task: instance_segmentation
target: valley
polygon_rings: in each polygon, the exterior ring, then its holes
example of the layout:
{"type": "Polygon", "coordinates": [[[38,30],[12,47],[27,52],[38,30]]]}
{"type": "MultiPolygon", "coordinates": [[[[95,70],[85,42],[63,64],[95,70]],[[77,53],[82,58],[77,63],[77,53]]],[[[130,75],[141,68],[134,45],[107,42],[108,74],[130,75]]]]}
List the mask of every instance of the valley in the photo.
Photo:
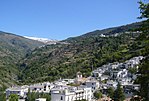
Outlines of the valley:
{"type": "MultiPolygon", "coordinates": [[[[121,65],[134,65],[139,66],[140,65],[135,62],[140,63],[140,58],[147,57],[148,51],[149,40],[145,38],[141,39],[139,38],[144,34],[139,29],[143,22],[138,22],[136,23],[130,24],[118,27],[110,28],[102,30],[98,30],[76,37],[70,38],[50,44],[42,42],[38,40],[34,40],[19,36],[10,33],[2,32],[0,33],[1,37],[0,38],[1,44],[0,48],[1,56],[0,54],[1,59],[0,70],[0,78],[1,92],[7,88],[11,90],[9,87],[13,86],[12,89],[26,89],[27,85],[32,85],[40,83],[48,82],[50,83],[57,82],[61,83],[62,81],[59,82],[60,79],[65,80],[65,79],[69,80],[73,80],[78,72],[82,73],[82,76],[88,80],[92,80],[91,76],[101,83],[100,86],[100,91],[103,86],[110,87],[109,85],[112,83],[112,85],[118,84],[117,80],[120,80],[121,84],[128,82],[133,85],[133,82],[138,82],[136,78],[131,77],[127,74],[130,74],[135,77],[137,75],[132,73],[136,72],[135,66],[130,69],[126,66],[121,65]],[[119,70],[116,72],[121,73],[121,76],[126,76],[130,78],[122,79],[121,80],[114,76],[120,74],[113,74],[115,70],[119,70]],[[105,74],[112,75],[113,78],[106,78],[105,74]],[[129,64],[128,60],[131,61],[136,61],[129,64]],[[103,76],[98,77],[101,72],[103,76]],[[16,87],[22,85],[22,87],[16,87]],[[131,79],[131,82],[128,80],[131,79]],[[102,72],[100,71],[102,68],[102,72]],[[124,82],[122,81],[127,80],[124,82]]],[[[127,94],[129,92],[125,89],[127,94]]],[[[91,99],[93,96],[91,92],[91,99]]],[[[84,87],[79,89],[85,89],[84,87]]],[[[76,85],[75,83],[71,85],[76,85]]],[[[104,91],[101,92],[104,94],[104,91]]],[[[117,86],[112,86],[113,87],[117,86]]]]}

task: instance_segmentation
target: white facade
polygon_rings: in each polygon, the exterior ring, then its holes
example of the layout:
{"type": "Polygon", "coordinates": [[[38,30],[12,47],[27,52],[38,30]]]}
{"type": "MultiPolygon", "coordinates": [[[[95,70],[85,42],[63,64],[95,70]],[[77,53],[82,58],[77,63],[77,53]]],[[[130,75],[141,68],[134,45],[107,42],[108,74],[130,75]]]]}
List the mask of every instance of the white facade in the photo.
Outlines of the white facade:
{"type": "Polygon", "coordinates": [[[39,98],[34,101],[46,101],[46,98],[39,98]]]}
{"type": "Polygon", "coordinates": [[[55,88],[51,90],[51,101],[72,101],[85,99],[89,101],[91,101],[92,95],[91,88],[89,88],[82,86],[83,87],[80,86],[78,87],[65,87],[55,88]]]}
{"type": "Polygon", "coordinates": [[[40,83],[32,85],[29,86],[30,92],[37,92],[42,93],[40,92],[49,93],[50,92],[50,88],[51,90],[54,86],[54,85],[48,82],[44,82],[46,83],[40,83]]]}
{"type": "Polygon", "coordinates": [[[98,71],[93,71],[92,74],[93,77],[101,77],[102,75],[102,73],[98,71]]]}
{"type": "Polygon", "coordinates": [[[77,72],[77,78],[82,78],[83,77],[81,72],[77,72]]]}
{"type": "Polygon", "coordinates": [[[92,89],[92,93],[93,92],[99,88],[99,82],[96,80],[89,80],[85,82],[85,84],[86,86],[91,88],[92,89]]]}
{"type": "Polygon", "coordinates": [[[112,87],[116,89],[117,87],[117,85],[118,83],[114,81],[110,80],[108,80],[106,84],[107,84],[108,87],[112,87]]]}
{"type": "Polygon", "coordinates": [[[6,89],[6,97],[8,98],[11,94],[15,94],[19,96],[21,98],[25,98],[27,93],[28,93],[28,86],[22,86],[20,87],[13,87],[6,89]]]}
{"type": "Polygon", "coordinates": [[[111,73],[111,77],[114,79],[123,78],[127,76],[128,72],[128,70],[124,69],[122,70],[116,71],[112,71],[111,73]]]}
{"type": "Polygon", "coordinates": [[[109,76],[107,75],[102,75],[100,78],[101,81],[106,80],[110,79],[109,78],[109,76]]]}

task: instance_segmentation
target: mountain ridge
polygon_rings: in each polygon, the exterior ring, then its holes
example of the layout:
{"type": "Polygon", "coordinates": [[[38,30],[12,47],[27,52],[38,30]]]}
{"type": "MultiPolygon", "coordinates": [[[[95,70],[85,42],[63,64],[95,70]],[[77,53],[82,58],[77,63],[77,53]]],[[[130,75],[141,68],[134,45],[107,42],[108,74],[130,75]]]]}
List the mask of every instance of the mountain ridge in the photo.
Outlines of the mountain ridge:
{"type": "Polygon", "coordinates": [[[103,35],[101,34],[105,35],[109,36],[107,35],[111,36],[109,35],[113,36],[111,35],[117,33],[123,33],[121,32],[133,30],[135,29],[133,28],[137,29],[135,28],[139,28],[144,21],[140,21],[142,22],[137,22],[129,24],[123,25],[116,27],[112,27],[99,30],[92,31],[79,36],[67,38],[67,39],[61,41],[66,41],[67,42],[68,41],[69,43],[69,40],[75,40],[75,38],[80,38],[93,37],[91,36],[97,37],[103,35]]]}
{"type": "Polygon", "coordinates": [[[21,59],[28,53],[32,51],[34,49],[42,45],[43,45],[43,43],[28,39],[21,36],[6,32],[0,31],[0,91],[3,88],[14,85],[15,84],[17,84],[17,75],[19,74],[19,70],[18,69],[17,64],[20,60],[21,59]]]}
{"type": "Polygon", "coordinates": [[[124,61],[134,56],[143,55],[144,47],[146,47],[146,43],[137,43],[136,38],[140,35],[140,31],[135,30],[139,28],[142,22],[137,22],[139,23],[135,23],[123,26],[112,28],[106,30],[106,29],[99,31],[98,30],[94,32],[95,31],[77,37],[69,38],[65,40],[61,41],[62,42],[66,42],[70,44],[61,44],[57,43],[56,45],[48,45],[39,49],[34,50],[31,54],[21,61],[21,65],[23,69],[22,71],[22,75],[20,75],[20,79],[23,82],[27,83],[47,81],[52,81],[60,78],[60,77],[64,78],[68,77],[72,79],[77,71],[81,71],[85,76],[89,75],[92,69],[92,66],[97,67],[98,67],[108,62],[120,61],[124,61]],[[108,37],[101,37],[101,31],[103,31],[107,33],[108,37]],[[117,37],[112,35],[115,34],[118,33],[117,37]],[[137,45],[135,44],[141,44],[139,45],[135,46],[137,45]]]}

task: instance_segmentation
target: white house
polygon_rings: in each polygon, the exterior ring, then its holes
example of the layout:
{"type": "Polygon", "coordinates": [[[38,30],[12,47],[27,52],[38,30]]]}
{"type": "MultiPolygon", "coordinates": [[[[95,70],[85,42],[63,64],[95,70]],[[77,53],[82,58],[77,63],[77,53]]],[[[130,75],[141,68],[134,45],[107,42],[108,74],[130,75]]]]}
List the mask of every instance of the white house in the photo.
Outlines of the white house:
{"type": "Polygon", "coordinates": [[[89,101],[91,101],[92,95],[93,95],[91,91],[91,88],[85,87],[86,86],[72,87],[67,87],[69,86],[65,87],[53,88],[51,91],[51,101],[72,101],[85,99],[89,101]]]}
{"type": "Polygon", "coordinates": [[[111,65],[111,69],[117,69],[119,65],[119,64],[120,63],[116,62],[111,65]]]}
{"type": "Polygon", "coordinates": [[[50,88],[51,90],[54,86],[54,85],[48,82],[43,82],[45,83],[40,83],[31,85],[29,86],[30,92],[37,92],[42,93],[40,92],[49,93],[50,92],[50,88]]]}
{"type": "Polygon", "coordinates": [[[117,87],[117,85],[118,83],[112,80],[108,80],[106,84],[107,84],[108,87],[113,87],[115,90],[117,87]]]}
{"type": "Polygon", "coordinates": [[[111,78],[115,79],[122,78],[126,77],[128,73],[128,70],[124,69],[120,70],[117,70],[111,71],[111,75],[110,73],[111,77],[111,78]]]}
{"type": "Polygon", "coordinates": [[[96,77],[101,77],[102,75],[102,73],[98,71],[93,71],[92,74],[92,76],[98,78],[96,77]]]}
{"type": "Polygon", "coordinates": [[[62,80],[68,83],[66,84],[70,84],[75,82],[75,79],[64,79],[62,80]]]}
{"type": "Polygon", "coordinates": [[[100,78],[101,81],[106,80],[110,79],[109,78],[109,76],[107,75],[102,75],[100,78]]]}
{"type": "Polygon", "coordinates": [[[28,86],[19,86],[17,87],[13,87],[6,89],[6,98],[7,98],[12,94],[16,94],[17,95],[21,98],[25,98],[27,96],[28,90],[28,86]]]}
{"type": "Polygon", "coordinates": [[[85,83],[86,86],[91,88],[92,89],[92,93],[93,92],[99,88],[99,81],[92,79],[91,80],[87,80],[85,83]]]}

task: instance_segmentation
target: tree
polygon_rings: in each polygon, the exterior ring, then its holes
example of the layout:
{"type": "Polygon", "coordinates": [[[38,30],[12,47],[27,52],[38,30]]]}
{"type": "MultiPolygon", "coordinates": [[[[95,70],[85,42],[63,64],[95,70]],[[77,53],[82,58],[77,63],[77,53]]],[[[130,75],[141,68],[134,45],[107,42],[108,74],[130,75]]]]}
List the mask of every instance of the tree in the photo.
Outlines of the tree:
{"type": "Polygon", "coordinates": [[[114,101],[124,101],[125,97],[123,90],[123,87],[122,89],[120,83],[118,83],[117,88],[114,92],[114,93],[113,97],[114,101]]]}
{"type": "Polygon", "coordinates": [[[14,94],[11,94],[9,97],[9,101],[18,101],[18,95],[14,94]]]}
{"type": "Polygon", "coordinates": [[[30,88],[27,94],[27,98],[26,101],[35,101],[35,100],[37,96],[38,95],[34,92],[30,92],[30,88]]]}
{"type": "Polygon", "coordinates": [[[30,92],[30,89],[28,92],[26,101],[36,101],[34,100],[40,97],[42,98],[46,98],[46,101],[51,101],[51,97],[49,93],[42,93],[34,92],[30,92]]]}
{"type": "MultiPolygon", "coordinates": [[[[138,81],[141,87],[140,88],[139,94],[143,99],[145,101],[149,101],[149,71],[148,73],[149,69],[149,46],[145,47],[145,50],[144,50],[146,54],[145,55],[147,56],[146,59],[143,60],[139,68],[139,71],[141,75],[138,77],[138,81]]],[[[139,2],[140,6],[139,8],[140,8],[141,17],[140,15],[141,20],[142,18],[146,18],[148,20],[144,21],[144,23],[142,25],[141,30],[143,33],[138,37],[142,40],[140,41],[147,42],[149,39],[149,3],[146,3],[146,4],[141,1],[139,2]]]]}
{"type": "Polygon", "coordinates": [[[99,90],[94,92],[94,96],[97,100],[98,99],[102,97],[102,94],[99,90]]]}
{"type": "Polygon", "coordinates": [[[142,16],[138,17],[142,19],[143,18],[149,18],[149,3],[146,4],[141,1],[137,2],[141,5],[139,7],[141,15],[142,16]]]}
{"type": "Polygon", "coordinates": [[[140,10],[141,16],[137,18],[143,19],[144,18],[148,19],[145,21],[144,21],[140,28],[140,29],[142,32],[142,33],[139,37],[139,39],[149,39],[149,3],[146,3],[146,4],[141,1],[139,2],[140,6],[139,8],[140,10]]]}
{"type": "Polygon", "coordinates": [[[6,101],[6,94],[2,93],[0,93],[0,101],[6,101]]]}
{"type": "Polygon", "coordinates": [[[112,98],[113,98],[114,93],[114,89],[111,87],[109,88],[108,88],[107,92],[109,97],[112,98]]]}
{"type": "Polygon", "coordinates": [[[41,93],[38,95],[42,98],[46,98],[46,101],[51,101],[51,97],[49,93],[41,93]]]}
{"type": "Polygon", "coordinates": [[[135,67],[133,68],[129,68],[128,70],[131,74],[135,74],[137,72],[137,68],[135,67]]]}
{"type": "Polygon", "coordinates": [[[139,72],[142,74],[138,77],[138,80],[141,86],[140,89],[140,95],[143,99],[145,101],[149,101],[149,71],[148,73],[149,69],[149,57],[146,57],[146,59],[144,59],[139,68],[139,72]]]}

